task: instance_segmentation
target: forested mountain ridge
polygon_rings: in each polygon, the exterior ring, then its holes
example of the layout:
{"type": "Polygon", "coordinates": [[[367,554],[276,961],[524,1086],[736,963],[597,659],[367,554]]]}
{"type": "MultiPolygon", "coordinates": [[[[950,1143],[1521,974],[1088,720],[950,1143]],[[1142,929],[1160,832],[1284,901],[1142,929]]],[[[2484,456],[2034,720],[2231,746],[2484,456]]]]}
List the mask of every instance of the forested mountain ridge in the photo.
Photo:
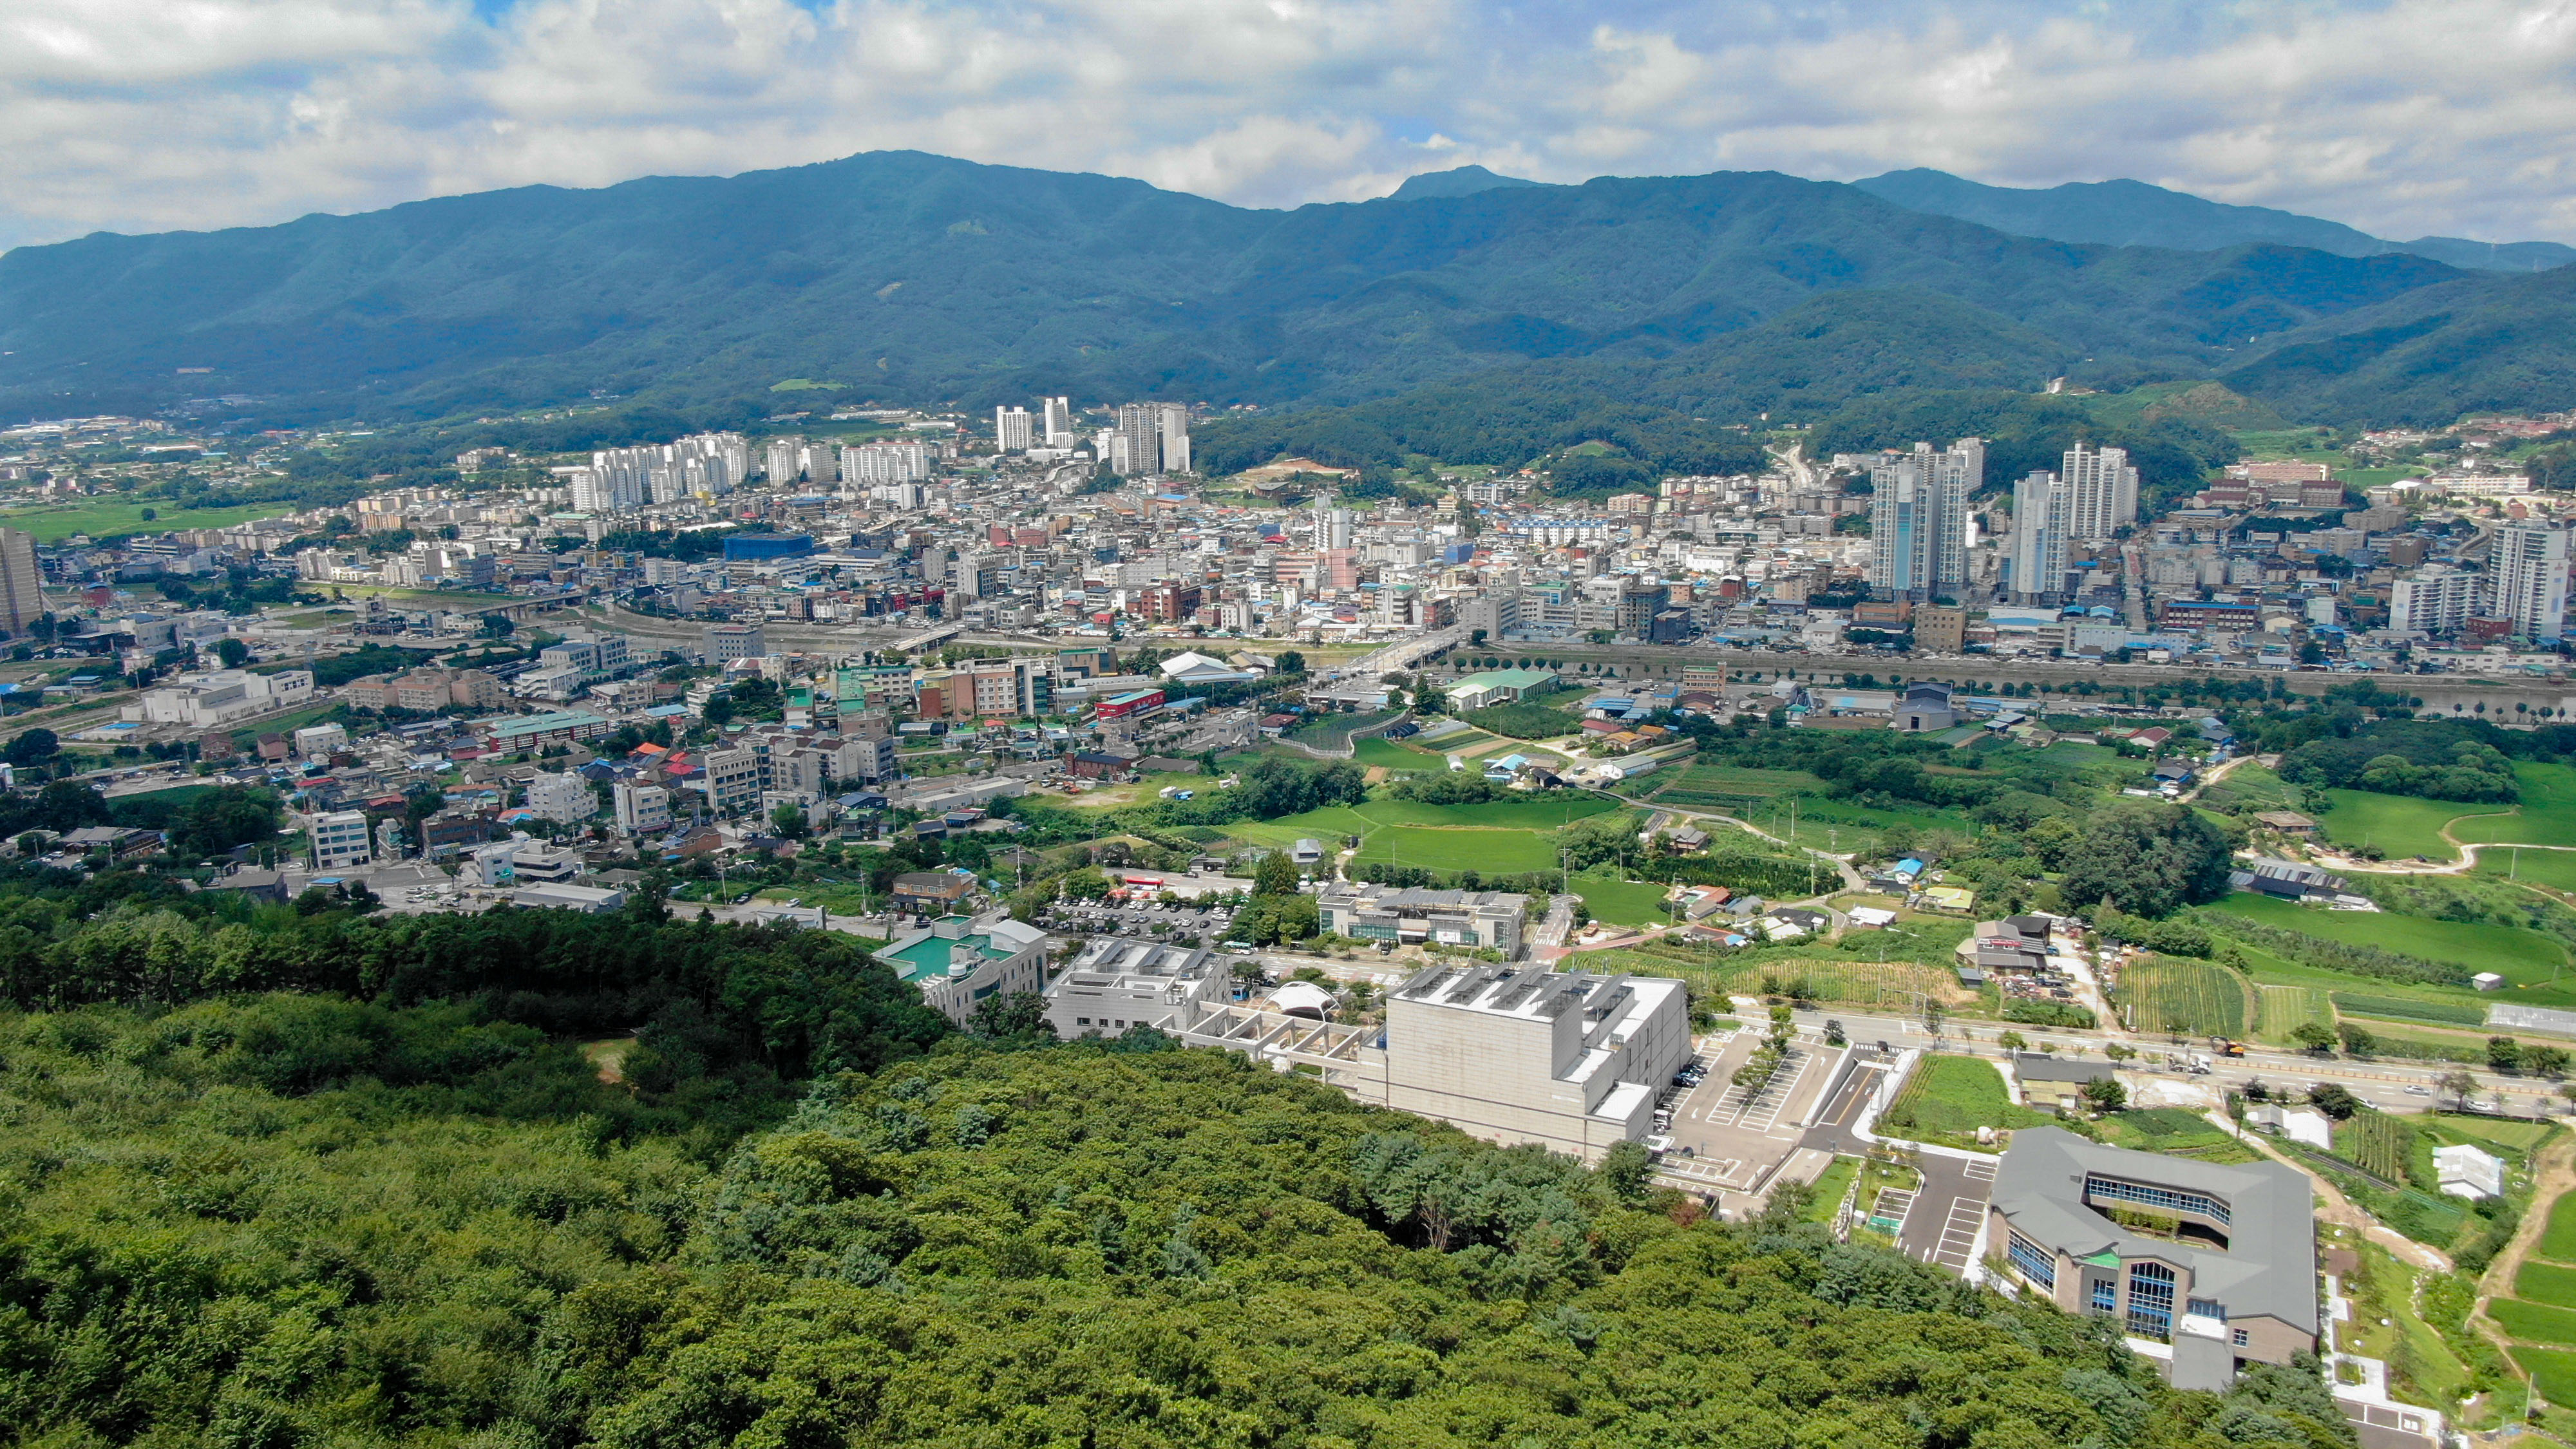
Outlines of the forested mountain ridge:
{"type": "Polygon", "coordinates": [[[1149,395],[1268,405],[1359,402],[1552,361],[1551,378],[1664,406],[1759,410],[1765,398],[1812,413],[1880,385],[2033,387],[2062,370],[2111,381],[2206,374],[2278,337],[2431,287],[2484,285],[2434,261],[2261,247],[2206,253],[2084,246],[2019,237],[1897,206],[1852,187],[1760,172],[1629,179],[1254,211],[1112,178],[983,166],[915,153],[869,153],[833,163],[725,178],[653,178],[593,191],[528,188],[225,232],[91,237],[0,258],[0,409],[19,414],[144,407],[188,395],[257,394],[278,417],[450,415],[608,393],[684,407],[754,397],[793,379],[836,385],[821,397],[976,405],[1068,390],[1086,402],[1149,395]]]}
{"type": "Polygon", "coordinates": [[[1854,186],[1913,210],[1959,218],[2009,233],[2078,243],[2211,250],[2266,243],[2319,250],[2350,257],[2405,253],[2466,269],[2505,272],[2540,271],[2576,262],[2576,248],[2553,242],[2490,243],[2436,235],[2403,242],[2376,237],[2344,224],[2272,208],[2227,204],[2129,179],[2068,183],[2050,188],[2014,188],[1982,184],[1936,170],[1915,167],[1857,180],[1854,186]]]}

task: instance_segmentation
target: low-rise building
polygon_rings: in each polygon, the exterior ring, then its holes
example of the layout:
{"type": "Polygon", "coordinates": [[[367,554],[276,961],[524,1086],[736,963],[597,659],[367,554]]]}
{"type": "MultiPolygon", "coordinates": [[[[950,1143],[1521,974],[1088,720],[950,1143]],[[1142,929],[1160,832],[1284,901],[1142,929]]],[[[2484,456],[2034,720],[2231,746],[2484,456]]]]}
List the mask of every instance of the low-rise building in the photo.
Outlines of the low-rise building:
{"type": "Polygon", "coordinates": [[[572,824],[589,818],[596,813],[597,801],[589,782],[576,773],[539,772],[530,782],[527,791],[527,806],[540,818],[559,824],[572,824]]]}
{"type": "Polygon", "coordinates": [[[2433,1155],[2440,1192],[2472,1199],[2501,1198],[2506,1191],[2506,1164],[2502,1158],[2471,1145],[2459,1144],[2435,1149],[2433,1155]]]}
{"type": "Polygon", "coordinates": [[[972,895],[975,886],[971,878],[943,871],[903,873],[895,878],[892,888],[892,908],[900,913],[927,915],[944,915],[953,911],[972,895]]]}
{"type": "Polygon", "coordinates": [[[1112,937],[1094,938],[1046,988],[1047,1018],[1059,1038],[1068,1039],[1086,1035],[1115,1036],[1140,1025],[1177,1033],[1185,1027],[1197,1005],[1228,1000],[1233,980],[1222,959],[1208,950],[1112,937]]]}
{"type": "Polygon", "coordinates": [[[477,721],[473,727],[497,752],[507,754],[538,749],[552,745],[576,743],[607,736],[614,728],[607,718],[585,711],[575,710],[519,716],[503,716],[477,721]]]}
{"type": "Polygon", "coordinates": [[[1514,893],[1408,888],[1353,882],[1328,883],[1317,900],[1322,931],[1358,939],[1411,943],[1428,942],[1496,949],[1509,956],[1518,952],[1527,897],[1514,893]]]}
{"type": "Polygon", "coordinates": [[[760,760],[750,751],[743,749],[709,750],[699,757],[700,770],[689,782],[707,796],[711,813],[721,816],[733,815],[757,806],[761,790],[760,760]]]}
{"type": "Polygon", "coordinates": [[[2023,1283],[2069,1312],[2099,1313],[2119,1321],[2128,1336],[2164,1348],[2152,1357],[2178,1388],[2223,1388],[2247,1362],[2283,1363],[2316,1349],[2319,1327],[2311,1185],[2304,1175],[2275,1161],[2221,1165],[2095,1144],[2060,1128],[2021,1129],[1999,1167],[1988,1210],[1987,1241],[2023,1283]]]}
{"type": "Polygon", "coordinates": [[[922,993],[925,1004],[963,1025],[981,1002],[999,995],[1040,992],[1044,984],[1046,933],[1003,916],[984,923],[962,916],[946,916],[903,934],[873,953],[922,993]]]}
{"type": "Polygon", "coordinates": [[[351,810],[323,814],[310,818],[307,829],[315,869],[324,871],[344,869],[367,864],[372,860],[372,834],[364,812],[351,810]]]}
{"type": "Polygon", "coordinates": [[[669,829],[673,823],[669,789],[659,786],[619,782],[611,788],[620,833],[631,836],[659,834],[669,829]]]}
{"type": "Polygon", "coordinates": [[[313,700],[315,683],[310,670],[285,670],[260,674],[245,670],[219,670],[177,676],[166,685],[145,692],[140,704],[125,707],[124,717],[148,723],[173,723],[206,729],[252,717],[299,707],[313,700]]]}

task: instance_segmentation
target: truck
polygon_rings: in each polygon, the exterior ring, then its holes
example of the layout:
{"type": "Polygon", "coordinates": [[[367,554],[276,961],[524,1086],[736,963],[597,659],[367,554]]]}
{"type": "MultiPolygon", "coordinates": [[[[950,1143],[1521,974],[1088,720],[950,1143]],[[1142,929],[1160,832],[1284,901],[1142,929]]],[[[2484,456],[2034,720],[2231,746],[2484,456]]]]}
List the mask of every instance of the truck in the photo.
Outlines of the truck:
{"type": "Polygon", "coordinates": [[[2246,1047],[2244,1043],[2213,1035],[2210,1040],[2212,1050],[2223,1056],[2230,1057],[2242,1057],[2246,1055],[2246,1047]]]}

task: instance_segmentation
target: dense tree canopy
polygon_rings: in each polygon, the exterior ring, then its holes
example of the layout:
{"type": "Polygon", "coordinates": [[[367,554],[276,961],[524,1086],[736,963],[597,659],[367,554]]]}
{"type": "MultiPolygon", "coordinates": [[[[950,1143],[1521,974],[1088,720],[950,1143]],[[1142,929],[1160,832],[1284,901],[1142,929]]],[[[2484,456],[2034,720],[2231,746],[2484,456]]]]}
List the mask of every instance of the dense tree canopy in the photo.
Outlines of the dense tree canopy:
{"type": "Polygon", "coordinates": [[[2124,802],[2099,811],[2065,850],[2061,894],[2070,905],[2090,906],[2105,900],[2133,915],[2159,918],[2182,906],[2214,900],[2226,894],[2231,855],[2223,833],[2188,807],[2149,802],[2124,802]]]}

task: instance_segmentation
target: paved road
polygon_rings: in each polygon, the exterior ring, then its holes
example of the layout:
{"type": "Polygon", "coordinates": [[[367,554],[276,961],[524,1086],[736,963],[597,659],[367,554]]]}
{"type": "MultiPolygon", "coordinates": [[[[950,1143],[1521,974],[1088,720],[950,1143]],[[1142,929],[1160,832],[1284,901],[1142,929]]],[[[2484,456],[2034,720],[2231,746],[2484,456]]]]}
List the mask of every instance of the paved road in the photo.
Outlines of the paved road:
{"type": "Polygon", "coordinates": [[[1923,1179],[1898,1233],[1900,1247],[1910,1256],[1964,1272],[1975,1256],[1975,1249],[2000,1157],[1965,1159],[1926,1153],[1919,1158],[1923,1179]]]}
{"type": "Polygon", "coordinates": [[[1854,1131],[1864,1108],[1893,1065],[1893,1058],[1870,1048],[1856,1048],[1852,1055],[1850,1068],[1815,1115],[1814,1122],[1800,1142],[1802,1146],[1836,1154],[1863,1154],[1869,1147],[1854,1131]]]}

